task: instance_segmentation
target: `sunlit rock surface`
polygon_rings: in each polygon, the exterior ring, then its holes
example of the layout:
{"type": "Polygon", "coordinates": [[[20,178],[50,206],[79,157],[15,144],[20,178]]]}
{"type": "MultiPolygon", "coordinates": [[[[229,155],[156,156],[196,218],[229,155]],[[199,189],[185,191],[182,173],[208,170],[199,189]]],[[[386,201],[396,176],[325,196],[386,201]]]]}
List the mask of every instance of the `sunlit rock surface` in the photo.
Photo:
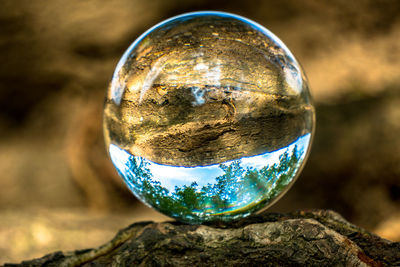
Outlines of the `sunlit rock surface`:
{"type": "Polygon", "coordinates": [[[107,96],[104,114],[104,127],[106,144],[113,162],[120,174],[137,197],[149,205],[174,218],[192,222],[239,218],[270,204],[290,185],[298,173],[309,149],[314,121],[314,109],[311,103],[306,79],[298,63],[283,43],[269,31],[256,23],[235,15],[217,12],[198,12],[179,16],[163,22],[151,29],[136,40],[122,57],[115,71],[107,96]]]}
{"type": "Polygon", "coordinates": [[[25,261],[18,265],[5,265],[9,266],[164,266],[291,266],[400,266],[400,243],[391,242],[374,235],[348,222],[335,212],[323,210],[293,212],[288,214],[272,213],[264,213],[257,216],[247,218],[236,223],[212,225],[188,225],[175,222],[154,223],[146,222],[136,223],[122,230],[109,242],[97,248],[77,251],[67,253],[56,252],[35,260],[25,261]]]}

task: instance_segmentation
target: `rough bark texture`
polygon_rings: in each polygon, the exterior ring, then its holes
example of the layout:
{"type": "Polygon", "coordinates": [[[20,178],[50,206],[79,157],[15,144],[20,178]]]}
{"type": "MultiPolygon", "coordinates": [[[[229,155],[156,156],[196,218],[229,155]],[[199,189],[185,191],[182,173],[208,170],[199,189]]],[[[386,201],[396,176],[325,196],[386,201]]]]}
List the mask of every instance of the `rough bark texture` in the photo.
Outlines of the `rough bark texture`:
{"type": "Polygon", "coordinates": [[[141,42],[131,49],[124,63],[112,80],[107,96],[104,115],[104,127],[107,145],[114,144],[132,154],[160,164],[191,167],[212,165],[240,158],[262,154],[286,147],[300,137],[312,131],[314,110],[310,103],[308,86],[300,67],[277,40],[257,28],[232,18],[210,15],[201,17],[183,19],[166,26],[155,29],[141,42]],[[290,81],[299,78],[298,82],[290,81]]]}
{"type": "Polygon", "coordinates": [[[176,222],[153,223],[149,222],[136,223],[122,230],[109,242],[97,248],[66,253],[56,252],[35,260],[25,261],[20,264],[6,264],[5,266],[135,266],[257,266],[296,266],[300,265],[315,266],[400,266],[400,243],[391,242],[383,239],[349,223],[335,212],[323,210],[315,211],[300,211],[287,214],[273,213],[264,213],[237,222],[205,225],[189,225],[176,222]]]}

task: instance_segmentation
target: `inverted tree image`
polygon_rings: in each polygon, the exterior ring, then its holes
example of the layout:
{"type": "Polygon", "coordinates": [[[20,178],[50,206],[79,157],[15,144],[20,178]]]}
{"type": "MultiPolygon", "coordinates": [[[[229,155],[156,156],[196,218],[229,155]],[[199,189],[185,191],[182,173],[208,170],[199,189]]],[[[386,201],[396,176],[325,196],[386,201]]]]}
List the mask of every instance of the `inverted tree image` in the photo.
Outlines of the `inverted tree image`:
{"type": "Polygon", "coordinates": [[[287,149],[284,153],[280,155],[278,163],[267,165],[259,169],[253,167],[243,166],[241,159],[217,165],[223,174],[216,177],[215,182],[200,186],[195,181],[188,185],[177,186],[172,190],[167,189],[161,182],[155,179],[149,167],[151,163],[146,159],[129,155],[123,169],[118,169],[121,175],[138,198],[142,200],[147,204],[172,217],[178,217],[188,221],[205,220],[214,220],[226,217],[235,217],[235,213],[248,214],[260,207],[269,203],[280,194],[295,177],[304,157],[304,147],[300,151],[296,144],[291,150],[287,149]]]}

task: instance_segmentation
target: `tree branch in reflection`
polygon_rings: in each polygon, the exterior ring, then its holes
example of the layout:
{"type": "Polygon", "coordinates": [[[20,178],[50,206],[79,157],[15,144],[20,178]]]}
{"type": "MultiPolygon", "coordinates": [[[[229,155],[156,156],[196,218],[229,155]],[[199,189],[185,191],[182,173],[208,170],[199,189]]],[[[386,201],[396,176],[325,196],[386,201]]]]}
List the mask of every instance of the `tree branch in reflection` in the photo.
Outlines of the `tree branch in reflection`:
{"type": "Polygon", "coordinates": [[[199,187],[195,181],[189,185],[175,186],[174,191],[172,193],[159,182],[155,180],[148,166],[150,163],[143,158],[131,156],[126,166],[130,171],[125,174],[125,178],[128,179],[136,194],[150,205],[154,207],[158,207],[158,210],[172,217],[182,217],[192,221],[201,218],[210,217],[210,220],[217,218],[219,214],[232,212],[232,216],[237,209],[248,208],[250,212],[259,206],[270,202],[282,192],[285,188],[293,179],[304,155],[304,150],[299,150],[295,145],[291,152],[288,150],[281,155],[278,163],[258,169],[251,167],[243,167],[241,160],[237,160],[227,163],[218,166],[225,173],[217,177],[214,184],[209,183],[205,186],[199,187]]]}

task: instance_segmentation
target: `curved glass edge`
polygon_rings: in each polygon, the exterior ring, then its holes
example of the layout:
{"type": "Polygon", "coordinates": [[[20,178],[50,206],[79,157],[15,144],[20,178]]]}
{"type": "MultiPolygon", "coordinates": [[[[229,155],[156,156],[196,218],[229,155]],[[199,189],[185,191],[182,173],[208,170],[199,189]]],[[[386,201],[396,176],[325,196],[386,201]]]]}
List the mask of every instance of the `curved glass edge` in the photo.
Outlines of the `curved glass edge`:
{"type": "Polygon", "coordinates": [[[196,16],[201,16],[212,15],[222,17],[227,17],[236,19],[242,21],[251,25],[254,29],[258,30],[263,33],[283,49],[290,59],[296,66],[297,72],[298,70],[301,74],[305,74],[301,70],[300,66],[298,62],[294,56],[285,44],[274,34],[266,28],[260,24],[254,21],[249,19],[242,16],[231,13],[218,11],[198,11],[181,14],[160,22],[149,29],[142,34],[130,45],[121,58],[117,64],[116,68],[113,74],[110,86],[111,99],[116,105],[120,105],[124,87],[120,82],[118,78],[121,70],[128,58],[132,50],[149,34],[155,30],[169,23],[172,23],[176,21],[181,20],[189,19],[196,16]]]}
{"type": "Polygon", "coordinates": [[[112,144],[109,149],[111,158],[120,175],[137,198],[147,205],[154,208],[168,216],[190,223],[199,223],[218,220],[223,221],[233,220],[247,216],[256,211],[272,205],[287,191],[297,177],[303,165],[310,148],[311,134],[309,133],[299,138],[288,146],[276,151],[204,167],[190,167],[168,166],[155,163],[140,157],[134,156],[112,144]]]}

